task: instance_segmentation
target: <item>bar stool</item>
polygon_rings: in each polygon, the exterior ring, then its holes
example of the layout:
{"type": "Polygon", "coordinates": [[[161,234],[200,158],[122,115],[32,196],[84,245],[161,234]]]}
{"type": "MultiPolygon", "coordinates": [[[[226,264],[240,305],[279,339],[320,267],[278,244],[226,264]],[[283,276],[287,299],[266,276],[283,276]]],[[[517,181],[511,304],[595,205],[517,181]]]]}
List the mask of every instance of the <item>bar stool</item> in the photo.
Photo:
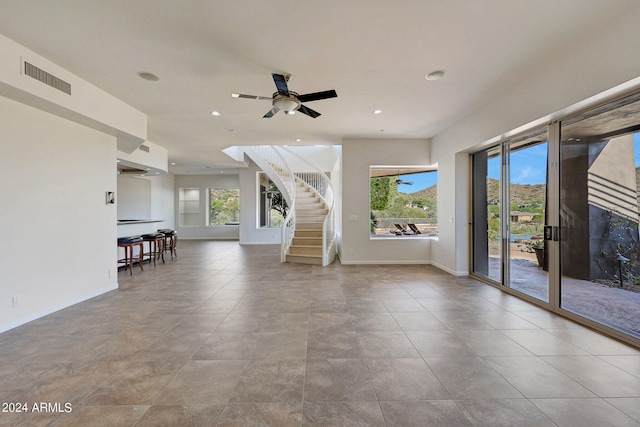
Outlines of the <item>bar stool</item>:
{"type": "Polygon", "coordinates": [[[149,248],[149,252],[143,254],[143,256],[148,255],[149,257],[149,262],[152,258],[155,267],[156,264],[156,260],[162,257],[163,264],[165,262],[164,258],[164,254],[165,234],[159,232],[157,233],[145,234],[141,236],[144,242],[148,242],[149,248]]]}
{"type": "Polygon", "coordinates": [[[143,270],[143,238],[140,236],[131,236],[127,237],[122,237],[117,239],[118,247],[124,248],[124,258],[117,261],[117,263],[125,263],[125,271],[129,268],[131,276],[133,273],[134,251],[134,247],[139,247],[139,255],[138,260],[141,270],[143,270]]]}
{"type": "Polygon", "coordinates": [[[172,259],[177,256],[176,248],[177,244],[177,231],[170,229],[161,229],[157,232],[165,234],[164,250],[169,249],[172,259]]]}

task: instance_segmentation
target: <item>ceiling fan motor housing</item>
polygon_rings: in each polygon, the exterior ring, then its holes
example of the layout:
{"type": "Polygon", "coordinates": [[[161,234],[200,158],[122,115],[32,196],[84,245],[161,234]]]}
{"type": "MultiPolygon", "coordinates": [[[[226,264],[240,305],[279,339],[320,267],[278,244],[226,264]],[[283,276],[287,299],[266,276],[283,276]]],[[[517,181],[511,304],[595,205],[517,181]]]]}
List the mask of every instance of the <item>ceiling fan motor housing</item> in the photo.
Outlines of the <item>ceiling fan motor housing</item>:
{"type": "Polygon", "coordinates": [[[277,92],[273,93],[273,98],[272,105],[283,111],[287,114],[292,111],[296,110],[300,107],[301,103],[297,98],[298,94],[292,91],[289,91],[290,96],[284,96],[277,92]]]}

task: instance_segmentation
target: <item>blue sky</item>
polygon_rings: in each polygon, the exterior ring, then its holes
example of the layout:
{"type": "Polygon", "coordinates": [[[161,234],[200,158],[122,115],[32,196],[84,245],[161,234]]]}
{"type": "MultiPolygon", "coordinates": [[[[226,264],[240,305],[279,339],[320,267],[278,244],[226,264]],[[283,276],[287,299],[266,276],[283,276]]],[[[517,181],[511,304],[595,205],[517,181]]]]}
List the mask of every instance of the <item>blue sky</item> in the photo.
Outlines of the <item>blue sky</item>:
{"type": "MultiPolygon", "coordinates": [[[[529,148],[511,153],[511,182],[517,184],[530,184],[532,185],[545,183],[546,179],[547,143],[543,143],[529,148]]],[[[420,174],[400,175],[401,179],[409,182],[413,182],[413,185],[398,185],[398,190],[403,193],[413,193],[437,184],[438,172],[430,172],[420,174]]],[[[488,160],[488,176],[495,179],[500,179],[500,165],[499,158],[496,157],[488,160]]],[[[634,148],[634,161],[636,167],[640,167],[640,132],[633,134],[634,148]]]]}
{"type": "MultiPolygon", "coordinates": [[[[546,179],[547,143],[543,143],[532,147],[511,153],[510,160],[511,178],[511,182],[517,184],[530,184],[532,185],[545,183],[546,179]]],[[[500,179],[500,163],[498,157],[488,160],[488,177],[495,179],[500,179]]],[[[636,168],[640,166],[640,133],[633,134],[634,148],[634,160],[636,168]]]]}
{"type": "Polygon", "coordinates": [[[402,184],[398,185],[398,191],[407,194],[416,192],[422,190],[431,186],[437,184],[438,172],[429,172],[427,173],[414,174],[404,175],[400,175],[400,177],[403,181],[412,182],[414,185],[410,185],[402,184]]]}

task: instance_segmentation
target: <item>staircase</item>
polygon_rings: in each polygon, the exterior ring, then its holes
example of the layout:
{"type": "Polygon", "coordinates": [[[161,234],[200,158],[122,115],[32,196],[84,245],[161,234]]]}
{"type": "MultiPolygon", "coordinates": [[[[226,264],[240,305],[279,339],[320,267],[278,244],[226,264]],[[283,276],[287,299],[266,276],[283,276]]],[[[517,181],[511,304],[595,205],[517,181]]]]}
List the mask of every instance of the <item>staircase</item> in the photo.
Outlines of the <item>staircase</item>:
{"type": "Polygon", "coordinates": [[[291,262],[322,265],[323,261],[323,245],[322,240],[323,226],[323,222],[329,211],[325,204],[310,186],[301,180],[296,179],[296,202],[295,206],[296,214],[296,225],[292,242],[286,257],[286,262],[291,262]]]}
{"type": "Polygon", "coordinates": [[[281,261],[286,262],[314,264],[325,266],[331,264],[336,258],[335,238],[334,197],[332,182],[327,175],[315,167],[305,159],[284,148],[277,148],[273,146],[242,147],[242,152],[247,155],[264,171],[280,190],[290,209],[281,229],[281,261]],[[292,172],[282,153],[297,157],[299,161],[307,164],[314,172],[292,172]]]}

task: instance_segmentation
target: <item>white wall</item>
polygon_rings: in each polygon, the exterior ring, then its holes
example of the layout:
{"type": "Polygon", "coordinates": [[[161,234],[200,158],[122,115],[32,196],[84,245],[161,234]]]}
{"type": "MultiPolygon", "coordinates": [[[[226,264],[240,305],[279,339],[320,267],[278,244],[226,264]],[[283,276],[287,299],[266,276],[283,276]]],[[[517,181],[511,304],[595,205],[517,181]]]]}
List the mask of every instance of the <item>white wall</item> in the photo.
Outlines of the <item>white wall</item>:
{"type": "MultiPolygon", "coordinates": [[[[175,178],[174,196],[175,228],[178,232],[179,239],[206,239],[235,240],[239,239],[239,226],[206,226],[207,200],[207,188],[239,188],[240,185],[239,176],[234,174],[225,174],[223,175],[176,175],[175,178]],[[179,223],[178,202],[178,193],[180,188],[200,188],[200,215],[197,221],[200,225],[192,227],[181,227],[179,223]]],[[[240,201],[241,221],[242,223],[242,213],[245,208],[243,204],[243,192],[241,188],[240,195],[240,201]]]]}
{"type": "Polygon", "coordinates": [[[147,178],[118,175],[117,180],[116,203],[118,220],[129,220],[133,219],[142,220],[156,219],[151,217],[151,181],[147,178]]]}
{"type": "Polygon", "coordinates": [[[328,172],[332,170],[336,161],[339,157],[339,153],[334,146],[296,146],[282,147],[280,151],[293,172],[316,172],[314,166],[324,172],[328,172]],[[300,160],[300,156],[307,161],[300,160]],[[298,155],[289,154],[292,152],[298,155]]]}
{"type": "Polygon", "coordinates": [[[257,173],[262,170],[252,161],[247,159],[248,168],[241,168],[239,172],[240,194],[240,221],[239,240],[240,244],[280,244],[281,231],[280,228],[266,228],[258,226],[258,196],[257,173]]]}
{"type": "Polygon", "coordinates": [[[147,138],[147,118],[145,114],[82,79],[36,53],[0,34],[0,95],[25,103],[73,121],[117,137],[118,148],[122,151],[130,152],[134,150],[147,138]],[[71,95],[66,94],[22,73],[23,60],[71,84],[71,95]]]}
{"type": "Polygon", "coordinates": [[[162,222],[157,224],[157,229],[174,229],[177,224],[175,217],[175,205],[174,201],[175,193],[175,176],[172,174],[163,174],[148,178],[151,183],[151,208],[150,219],[157,220],[162,220],[162,222]]]}
{"type": "MultiPolygon", "coordinates": [[[[608,27],[594,28],[589,39],[585,39],[581,46],[541,62],[538,68],[529,70],[528,75],[523,75],[520,83],[447,130],[432,139],[431,160],[439,164],[439,196],[438,203],[440,240],[432,245],[433,263],[455,274],[466,274],[469,268],[469,161],[466,152],[478,148],[487,141],[509,133],[515,129],[548,122],[599,100],[597,95],[618,85],[623,85],[627,88],[639,87],[640,56],[633,41],[640,39],[640,10],[635,9],[608,27]]],[[[612,90],[608,95],[619,90],[612,90]]]]}
{"type": "Polygon", "coordinates": [[[142,169],[149,168],[153,169],[149,176],[153,176],[153,173],[159,171],[168,172],[168,150],[147,140],[143,144],[147,151],[143,150],[139,148],[130,153],[118,151],[118,159],[122,161],[124,164],[142,169]]]}
{"type": "Polygon", "coordinates": [[[155,223],[158,229],[164,228],[173,229],[175,225],[174,198],[175,177],[171,174],[163,174],[147,177],[142,177],[122,175],[118,175],[117,181],[118,189],[116,193],[118,220],[132,219],[158,220],[163,222],[155,223]]]}
{"type": "Polygon", "coordinates": [[[430,142],[425,139],[344,139],[342,147],[342,217],[341,221],[342,235],[340,254],[342,263],[376,263],[381,264],[404,263],[429,263],[431,259],[431,239],[370,239],[370,202],[369,197],[370,165],[432,165],[430,157],[430,142]],[[352,215],[358,219],[352,220],[352,215]]]}
{"type": "Polygon", "coordinates": [[[105,205],[105,191],[116,191],[116,138],[0,96],[0,152],[0,194],[3,200],[0,215],[3,233],[0,249],[0,332],[64,307],[116,288],[116,205],[105,205]],[[12,297],[18,297],[18,307],[12,307],[12,297]]]}

